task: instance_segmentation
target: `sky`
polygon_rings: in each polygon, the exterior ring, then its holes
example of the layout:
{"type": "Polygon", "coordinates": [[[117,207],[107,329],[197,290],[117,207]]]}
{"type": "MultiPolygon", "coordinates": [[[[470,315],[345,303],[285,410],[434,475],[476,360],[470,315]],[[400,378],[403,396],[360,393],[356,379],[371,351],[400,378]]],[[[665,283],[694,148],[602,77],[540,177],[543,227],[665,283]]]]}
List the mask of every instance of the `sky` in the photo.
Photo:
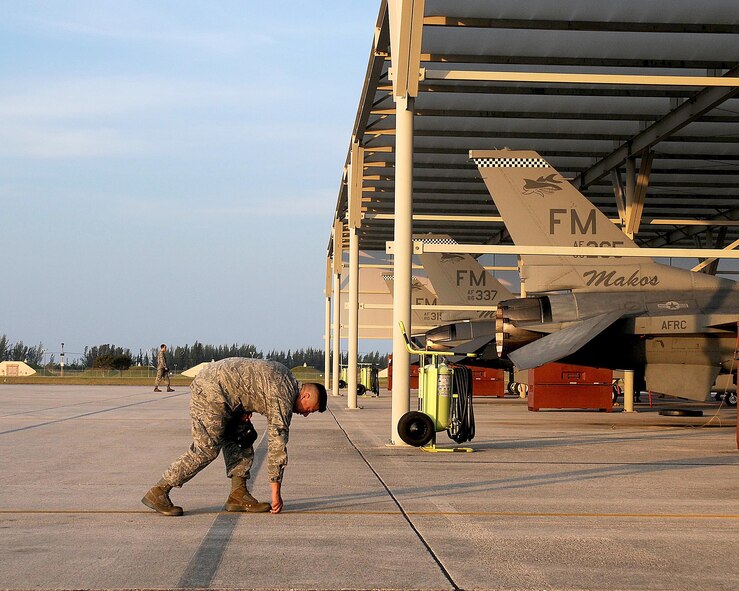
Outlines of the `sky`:
{"type": "Polygon", "coordinates": [[[0,226],[4,268],[0,276],[0,335],[54,352],[62,341],[68,353],[81,353],[84,347],[109,343],[139,351],[167,343],[252,344],[263,350],[323,347],[325,256],[338,190],[379,9],[379,0],[324,0],[320,2],[206,1],[0,0],[0,226]]]}

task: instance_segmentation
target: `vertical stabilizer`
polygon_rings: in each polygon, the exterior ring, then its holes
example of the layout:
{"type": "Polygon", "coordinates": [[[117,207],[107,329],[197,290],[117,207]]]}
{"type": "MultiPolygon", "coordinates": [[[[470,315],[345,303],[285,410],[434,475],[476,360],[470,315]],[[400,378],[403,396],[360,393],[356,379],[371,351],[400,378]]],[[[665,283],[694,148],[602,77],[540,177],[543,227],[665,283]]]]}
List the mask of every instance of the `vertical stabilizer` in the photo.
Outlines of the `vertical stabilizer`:
{"type": "MultiPolygon", "coordinates": [[[[420,261],[425,270],[441,304],[454,305],[474,305],[489,306],[496,305],[498,301],[515,297],[505,286],[480,264],[478,260],[470,254],[448,253],[425,253],[419,255],[420,261]]],[[[456,242],[448,235],[429,234],[415,237],[414,239],[433,244],[455,244],[456,242]]],[[[480,316],[471,311],[468,318],[477,318],[480,316]]],[[[488,312],[493,318],[495,312],[488,312]]]]}
{"type": "MultiPolygon", "coordinates": [[[[492,151],[471,151],[470,156],[476,164],[515,244],[529,246],[592,247],[635,248],[636,244],[535,151],[496,150],[492,151]]],[[[649,258],[640,257],[578,256],[526,255],[521,257],[522,263],[521,277],[529,293],[562,290],[585,291],[630,291],[712,289],[729,286],[733,282],[656,263],[649,258]]]]}

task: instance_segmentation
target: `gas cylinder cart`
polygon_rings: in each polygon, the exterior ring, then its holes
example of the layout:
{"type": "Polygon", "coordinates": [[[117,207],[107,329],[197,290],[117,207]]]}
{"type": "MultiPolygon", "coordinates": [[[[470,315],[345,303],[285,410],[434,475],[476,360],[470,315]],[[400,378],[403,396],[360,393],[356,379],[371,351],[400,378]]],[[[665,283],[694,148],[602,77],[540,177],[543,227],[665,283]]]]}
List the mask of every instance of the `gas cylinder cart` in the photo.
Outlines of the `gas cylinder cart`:
{"type": "Polygon", "coordinates": [[[359,364],[358,377],[357,395],[365,397],[379,397],[379,370],[374,364],[363,363],[359,364]]]}
{"type": "MultiPolygon", "coordinates": [[[[446,363],[445,357],[460,355],[453,352],[434,351],[416,348],[409,340],[404,324],[400,322],[400,328],[406,343],[406,349],[412,354],[419,355],[418,410],[409,412],[403,415],[398,422],[398,434],[405,443],[428,452],[472,452],[473,448],[465,447],[441,448],[436,446],[436,433],[445,430],[451,439],[460,444],[474,439],[475,429],[472,401],[472,379],[470,370],[463,366],[454,366],[446,363]]],[[[468,354],[471,358],[476,355],[468,354]]]]}

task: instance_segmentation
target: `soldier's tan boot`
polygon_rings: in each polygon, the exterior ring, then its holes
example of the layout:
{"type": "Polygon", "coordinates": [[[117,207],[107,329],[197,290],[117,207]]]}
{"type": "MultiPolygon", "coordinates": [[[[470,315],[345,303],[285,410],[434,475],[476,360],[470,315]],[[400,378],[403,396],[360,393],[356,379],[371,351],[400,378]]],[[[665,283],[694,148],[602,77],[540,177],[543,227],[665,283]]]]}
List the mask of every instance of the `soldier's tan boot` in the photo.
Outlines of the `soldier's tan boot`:
{"type": "Polygon", "coordinates": [[[161,392],[161,390],[157,387],[155,387],[153,391],[156,392],[161,392]]]}
{"type": "Polygon", "coordinates": [[[142,503],[152,509],[165,516],[182,516],[183,512],[182,508],[174,505],[169,497],[169,492],[172,487],[162,479],[155,486],[150,489],[142,499],[142,503]]]}
{"type": "Polygon", "coordinates": [[[173,388],[169,387],[167,388],[167,392],[174,392],[175,390],[173,388]]]}
{"type": "Polygon", "coordinates": [[[230,512],[248,512],[257,513],[266,512],[271,509],[271,504],[257,501],[247,490],[244,478],[232,477],[232,489],[225,506],[226,510],[230,512]]]}

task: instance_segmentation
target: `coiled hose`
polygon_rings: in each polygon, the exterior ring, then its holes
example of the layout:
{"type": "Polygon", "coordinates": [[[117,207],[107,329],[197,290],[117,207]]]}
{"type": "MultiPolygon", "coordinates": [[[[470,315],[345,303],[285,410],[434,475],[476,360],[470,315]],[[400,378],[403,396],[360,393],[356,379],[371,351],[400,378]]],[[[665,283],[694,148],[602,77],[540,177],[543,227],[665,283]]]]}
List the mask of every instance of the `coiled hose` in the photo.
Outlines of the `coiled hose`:
{"type": "Polygon", "coordinates": [[[380,387],[379,384],[379,369],[374,366],[370,370],[370,374],[369,379],[370,383],[370,387],[369,389],[377,395],[379,395],[379,391],[380,387]]]}
{"type": "Polygon", "coordinates": [[[471,441],[475,435],[475,426],[472,396],[472,387],[473,383],[471,370],[463,366],[455,366],[453,377],[453,392],[457,394],[452,399],[450,414],[450,425],[447,431],[450,438],[458,443],[463,443],[467,441],[471,441]]]}

